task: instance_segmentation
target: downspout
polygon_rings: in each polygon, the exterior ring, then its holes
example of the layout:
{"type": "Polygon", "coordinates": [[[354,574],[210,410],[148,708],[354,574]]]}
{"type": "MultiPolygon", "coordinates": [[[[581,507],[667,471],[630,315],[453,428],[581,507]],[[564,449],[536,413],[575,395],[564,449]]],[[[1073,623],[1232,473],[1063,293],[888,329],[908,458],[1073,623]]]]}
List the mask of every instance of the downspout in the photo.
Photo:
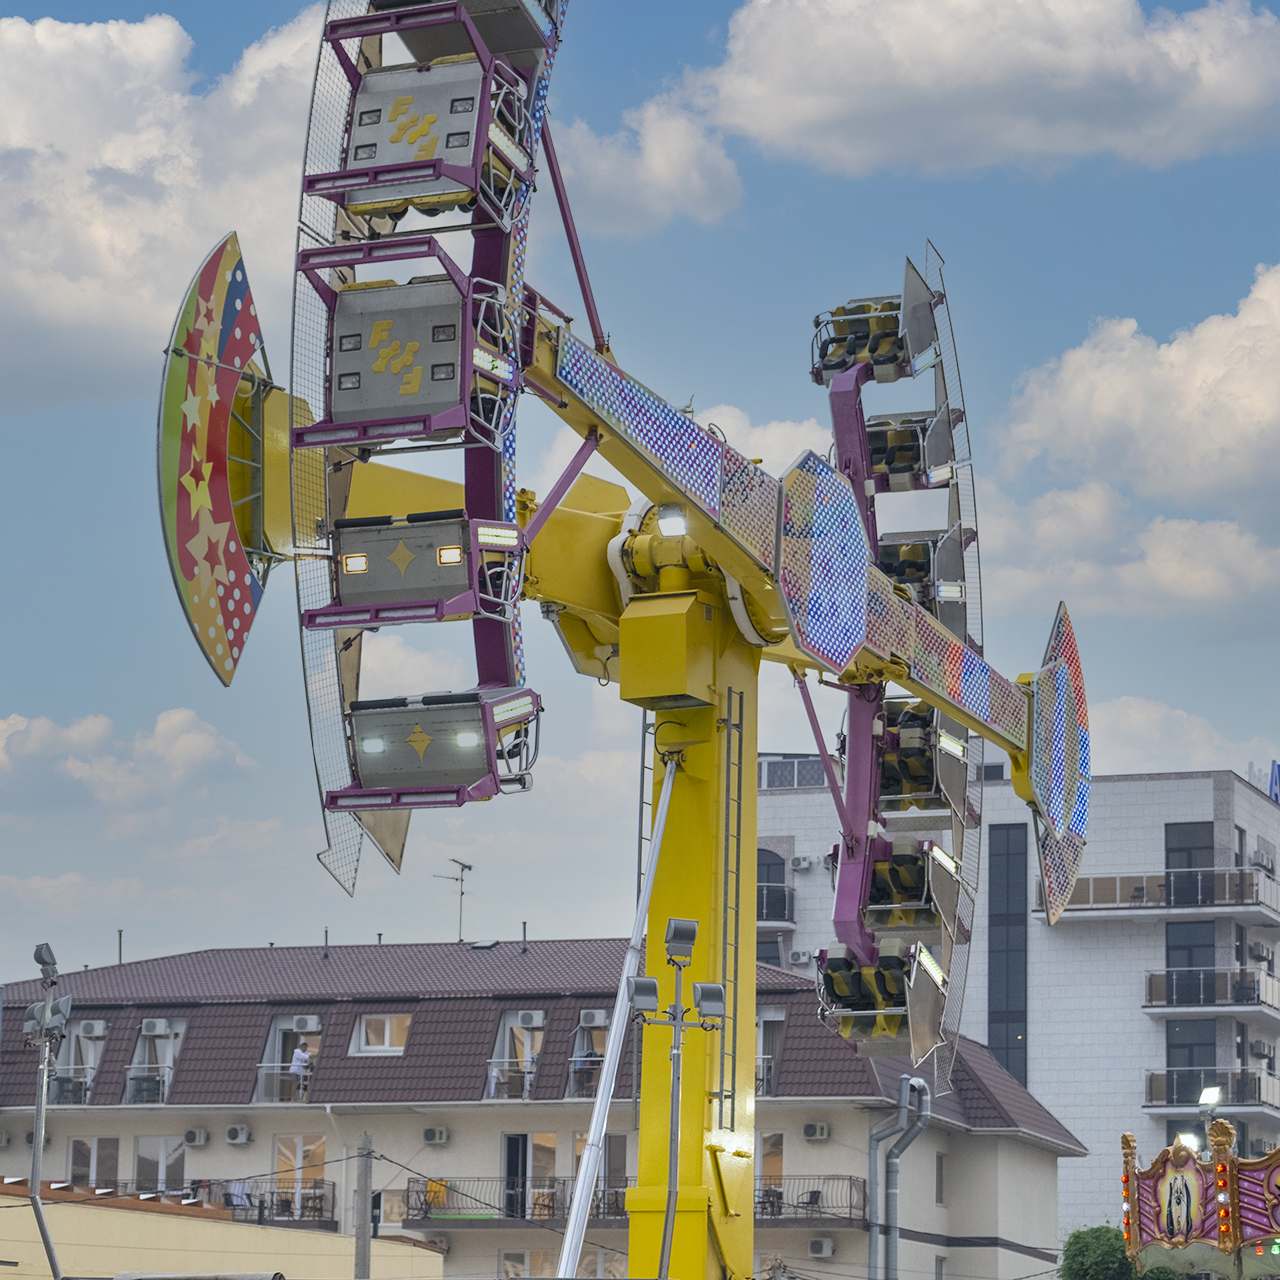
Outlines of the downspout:
{"type": "Polygon", "coordinates": [[[904,1074],[900,1077],[898,1109],[896,1116],[889,1119],[879,1128],[871,1131],[868,1144],[869,1158],[866,1211],[868,1224],[868,1280],[878,1280],[880,1229],[879,1216],[879,1147],[883,1141],[900,1133],[907,1127],[909,1101],[910,1077],[904,1074]]]}
{"type": "Polygon", "coordinates": [[[910,1079],[908,1088],[916,1090],[918,1098],[918,1109],[915,1121],[889,1151],[886,1160],[886,1215],[887,1231],[885,1280],[898,1280],[898,1253],[899,1233],[898,1216],[899,1160],[902,1154],[928,1125],[931,1115],[931,1096],[926,1082],[918,1076],[910,1079]]]}

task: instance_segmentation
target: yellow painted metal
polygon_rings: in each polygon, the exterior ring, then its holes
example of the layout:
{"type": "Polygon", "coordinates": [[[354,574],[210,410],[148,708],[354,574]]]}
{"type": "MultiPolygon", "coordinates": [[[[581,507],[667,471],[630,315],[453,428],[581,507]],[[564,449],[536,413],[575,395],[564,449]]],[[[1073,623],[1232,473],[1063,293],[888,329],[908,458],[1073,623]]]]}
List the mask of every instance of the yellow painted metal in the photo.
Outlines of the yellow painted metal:
{"type": "Polygon", "coordinates": [[[702,705],[716,705],[714,619],[717,609],[709,595],[694,591],[634,595],[623,614],[619,629],[621,698],[651,710],[702,705]]]}
{"type": "MultiPolygon", "coordinates": [[[[752,1275],[755,1045],[755,949],[756,747],[759,650],[746,644],[735,626],[722,593],[717,597],[707,578],[696,592],[633,598],[623,618],[620,649],[625,698],[632,643],[643,646],[640,658],[673,687],[687,680],[687,672],[711,673],[713,705],[673,708],[656,712],[655,789],[666,773],[661,753],[678,752],[682,761],[673,788],[662,851],[649,911],[645,973],[657,977],[663,1006],[674,998],[674,970],[665,963],[664,935],[668,917],[696,919],[700,927],[686,981],[726,981],[722,963],[725,929],[726,775],[736,745],[724,724],[730,689],[743,693],[742,776],[739,882],[741,963],[738,968],[734,1129],[719,1128],[720,1031],[685,1033],[680,1128],[680,1181],[670,1275],[681,1280],[752,1275]],[[656,612],[637,612],[638,631],[628,625],[634,609],[646,603],[656,612]],[[674,623],[692,612],[692,626],[674,623]]],[[[641,1089],[638,1185],[628,1193],[630,1275],[655,1276],[661,1247],[669,1153],[671,1032],[654,1024],[645,1028],[641,1089]]]]}
{"type": "Polygon", "coordinates": [[[457,509],[464,506],[463,487],[460,483],[376,463],[352,464],[350,486],[346,509],[347,516],[353,518],[381,515],[406,515],[414,512],[457,509]]]}

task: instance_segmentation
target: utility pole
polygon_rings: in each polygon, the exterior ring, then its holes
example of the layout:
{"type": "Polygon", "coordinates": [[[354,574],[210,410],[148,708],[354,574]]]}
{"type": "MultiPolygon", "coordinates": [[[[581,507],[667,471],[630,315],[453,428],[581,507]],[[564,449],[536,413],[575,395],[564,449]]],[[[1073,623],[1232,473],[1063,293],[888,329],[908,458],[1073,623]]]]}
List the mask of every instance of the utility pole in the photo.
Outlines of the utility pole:
{"type": "Polygon", "coordinates": [[[358,1147],[357,1160],[357,1177],[355,1201],[355,1216],[354,1280],[369,1280],[371,1264],[372,1180],[372,1139],[366,1130],[361,1136],[358,1147]]]}
{"type": "Polygon", "coordinates": [[[433,878],[445,879],[459,884],[459,904],[458,943],[463,942],[463,903],[465,874],[473,869],[472,865],[455,858],[449,860],[459,867],[459,874],[455,876],[450,876],[435,874],[433,878]]]}

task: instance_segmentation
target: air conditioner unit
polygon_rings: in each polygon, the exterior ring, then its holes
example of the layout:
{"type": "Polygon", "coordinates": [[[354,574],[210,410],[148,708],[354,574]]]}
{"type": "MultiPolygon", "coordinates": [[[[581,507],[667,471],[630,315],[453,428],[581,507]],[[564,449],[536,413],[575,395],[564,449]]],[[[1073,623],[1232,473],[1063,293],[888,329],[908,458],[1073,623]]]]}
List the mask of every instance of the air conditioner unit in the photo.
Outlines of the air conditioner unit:
{"type": "Polygon", "coordinates": [[[796,855],[791,858],[790,863],[792,871],[807,871],[813,866],[813,860],[810,856],[804,855],[796,855]]]}
{"type": "Polygon", "coordinates": [[[545,1023],[545,1010],[518,1010],[517,1015],[517,1025],[523,1028],[543,1028],[545,1023]]]}
{"type": "Polygon", "coordinates": [[[1263,869],[1269,873],[1274,871],[1274,858],[1261,849],[1257,849],[1249,855],[1249,864],[1251,866],[1263,869]]]}
{"type": "MultiPolygon", "coordinates": [[[[27,1131],[25,1137],[26,1145],[31,1148],[34,1144],[34,1131],[27,1131]]],[[[51,1133],[46,1129],[43,1140],[43,1146],[48,1147],[51,1142],[51,1133]]]]}
{"type": "Polygon", "coordinates": [[[812,960],[812,954],[809,950],[796,949],[789,952],[789,962],[793,965],[808,965],[812,960]]]}
{"type": "Polygon", "coordinates": [[[322,1018],[318,1015],[295,1015],[292,1020],[292,1032],[303,1034],[320,1034],[322,1030],[322,1018]]]}
{"type": "Polygon", "coordinates": [[[81,1037],[91,1039],[102,1039],[106,1037],[107,1031],[107,1024],[105,1020],[85,1020],[80,1022],[78,1032],[81,1037]]]}
{"type": "Polygon", "coordinates": [[[428,1145],[444,1145],[449,1142],[450,1132],[446,1127],[429,1127],[423,1129],[423,1142],[428,1145]]]}
{"type": "Polygon", "coordinates": [[[247,1125],[230,1125],[226,1132],[226,1140],[229,1145],[242,1145],[250,1143],[252,1139],[251,1131],[247,1125]]]}
{"type": "Polygon", "coordinates": [[[1275,1043],[1264,1040],[1249,1041],[1249,1052],[1252,1057],[1263,1059],[1270,1059],[1275,1057],[1275,1043]]]}
{"type": "Polygon", "coordinates": [[[447,1255],[450,1247],[448,1236],[435,1236],[425,1238],[425,1244],[429,1247],[439,1250],[445,1255],[447,1255]]]}
{"type": "Polygon", "coordinates": [[[190,1129],[184,1132],[184,1141],[185,1145],[193,1147],[200,1147],[208,1144],[209,1139],[209,1135],[207,1131],[202,1129],[190,1129]]]}
{"type": "Polygon", "coordinates": [[[1275,954],[1273,949],[1258,941],[1249,942],[1248,955],[1250,959],[1262,963],[1269,964],[1273,962],[1275,954]]]}
{"type": "Polygon", "coordinates": [[[579,1026],[589,1028],[608,1027],[610,1023],[611,1009],[585,1009],[580,1012],[579,1026]]]}
{"type": "Polygon", "coordinates": [[[158,1018],[146,1018],[142,1020],[141,1033],[143,1037],[166,1037],[170,1035],[170,1025],[168,1019],[158,1018]]]}
{"type": "Polygon", "coordinates": [[[11,1140],[9,1132],[6,1130],[0,1130],[0,1148],[4,1148],[8,1146],[11,1140]]]}
{"type": "Polygon", "coordinates": [[[825,1141],[829,1139],[830,1131],[828,1123],[824,1122],[810,1122],[804,1124],[802,1128],[802,1136],[808,1141],[825,1141]]]}
{"type": "Polygon", "coordinates": [[[808,1240],[808,1256],[815,1258],[829,1258],[833,1256],[834,1250],[834,1240],[829,1237],[815,1237],[808,1240]]]}

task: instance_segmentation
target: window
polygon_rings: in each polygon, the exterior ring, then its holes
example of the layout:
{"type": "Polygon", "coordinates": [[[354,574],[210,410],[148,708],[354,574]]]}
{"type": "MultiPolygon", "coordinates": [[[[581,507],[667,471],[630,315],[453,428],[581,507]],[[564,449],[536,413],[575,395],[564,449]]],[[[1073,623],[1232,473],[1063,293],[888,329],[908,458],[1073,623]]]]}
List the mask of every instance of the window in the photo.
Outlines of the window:
{"type": "Polygon", "coordinates": [[[357,1022],[352,1053],[359,1055],[403,1055],[408,1037],[412,1015],[399,1013],[361,1015],[357,1022]]]}
{"type": "Polygon", "coordinates": [[[71,1023],[59,1047],[54,1075],[50,1081],[48,1101],[53,1104],[83,1105],[89,1101],[93,1078],[106,1040],[100,1036],[89,1037],[82,1033],[87,1025],[96,1031],[97,1025],[80,1020],[71,1023]]]}
{"type": "Polygon", "coordinates": [[[791,921],[793,916],[790,890],[785,884],[785,861],[780,855],[768,849],[760,848],[757,853],[757,884],[758,904],[757,919],[765,921],[791,921]]]}
{"type": "Polygon", "coordinates": [[[296,1219],[312,1216],[317,1192],[322,1192],[325,1178],[325,1135],[276,1135],[275,1194],[271,1197],[272,1213],[275,1218],[296,1219]]]}
{"type": "Polygon", "coordinates": [[[89,1138],[73,1138],[71,1142],[70,1181],[76,1186],[110,1187],[116,1184],[119,1174],[119,1138],[93,1137],[89,1138]]]}
{"type": "Polygon", "coordinates": [[[945,1265],[946,1259],[942,1256],[935,1256],[934,1273],[934,1280],[945,1280],[945,1265]]]}
{"type": "MultiPolygon", "coordinates": [[[[544,1250],[514,1251],[504,1250],[498,1254],[498,1275],[501,1280],[516,1280],[521,1277],[553,1277],[557,1274],[558,1252],[544,1250]]],[[[580,1280],[622,1280],[627,1274],[627,1257],[621,1250],[585,1247],[581,1252],[576,1277],[580,1280]]]]}
{"type": "MultiPolygon", "coordinates": [[[[935,1155],[935,1204],[939,1206],[945,1206],[945,1154],[938,1151],[935,1155]]],[[[943,1259],[938,1259],[939,1263],[943,1259]]]]}
{"type": "Polygon", "coordinates": [[[773,1096],[776,1071],[780,1062],[780,1052],[785,1024],[785,1009],[780,1007],[760,1007],[757,1014],[757,1047],[756,1094],[764,1096],[773,1096]]]}
{"type": "Polygon", "coordinates": [[[300,1032],[294,1029],[299,1020],[298,1015],[290,1014],[275,1019],[270,1030],[263,1059],[259,1066],[258,1085],[255,1102],[306,1102],[322,1040],[322,1032],[300,1032]]]}
{"type": "Polygon", "coordinates": [[[1208,905],[1214,902],[1214,877],[1211,870],[1214,864],[1213,822],[1171,823],[1165,825],[1166,868],[1169,872],[1168,900],[1174,905],[1208,905]]]}
{"type": "Polygon", "coordinates": [[[1235,852],[1235,866],[1241,868],[1245,866],[1246,840],[1246,833],[1244,829],[1237,826],[1235,830],[1236,845],[1235,852]]]}
{"type": "Polygon", "coordinates": [[[187,1025],[187,1019],[145,1017],[142,1023],[132,1062],[126,1080],[125,1103],[132,1104],[163,1103],[166,1098],[187,1025]]]}
{"type": "Polygon", "coordinates": [[[541,1026],[520,1026],[520,1013],[529,1011],[509,1010],[501,1016],[493,1056],[490,1061],[486,1098],[529,1098],[542,1047],[544,1032],[541,1026]]]}
{"type": "Polygon", "coordinates": [[[1004,763],[998,763],[996,764],[983,764],[983,782],[1001,781],[1004,780],[1004,763]]]}
{"type": "Polygon", "coordinates": [[[995,1059],[1025,1087],[1027,1070],[1027,824],[991,825],[988,836],[989,870],[988,975],[988,1045],[995,1059]]]}
{"type": "Polygon", "coordinates": [[[758,1132],[756,1163],[757,1177],[760,1187],[782,1190],[783,1165],[784,1134],[780,1132],[758,1132]]]}
{"type": "Polygon", "coordinates": [[[136,1183],[138,1192],[175,1191],[182,1189],[184,1182],[185,1146],[182,1136],[170,1137],[141,1137],[137,1139],[136,1152],[136,1183]]]}
{"type": "Polygon", "coordinates": [[[576,1033],[570,1065],[568,1097],[595,1098],[607,1039],[608,1029],[604,1027],[580,1027],[576,1033]]]}
{"type": "Polygon", "coordinates": [[[1197,1105],[1202,1088],[1218,1083],[1216,1067],[1216,1022],[1212,1019],[1169,1021],[1166,1026],[1166,1100],[1171,1105],[1197,1105]]]}
{"type": "MultiPolygon", "coordinates": [[[[604,1195],[599,1212],[601,1216],[622,1218],[626,1216],[625,1195],[628,1184],[627,1165],[627,1133],[607,1133],[604,1137],[604,1142],[597,1184],[604,1195]]],[[[574,1173],[576,1177],[582,1154],[586,1144],[587,1136],[586,1131],[574,1133],[574,1173]]]]}
{"type": "Polygon", "coordinates": [[[1215,997],[1214,953],[1215,949],[1215,927],[1213,921],[1166,923],[1166,971],[1167,999],[1170,1004],[1213,1004],[1215,997]]]}
{"type": "Polygon", "coordinates": [[[557,1212],[556,1169],[556,1135],[552,1133],[512,1133],[502,1135],[503,1214],[507,1217],[520,1218],[530,1217],[544,1219],[564,1216],[564,1212],[557,1212]]]}

